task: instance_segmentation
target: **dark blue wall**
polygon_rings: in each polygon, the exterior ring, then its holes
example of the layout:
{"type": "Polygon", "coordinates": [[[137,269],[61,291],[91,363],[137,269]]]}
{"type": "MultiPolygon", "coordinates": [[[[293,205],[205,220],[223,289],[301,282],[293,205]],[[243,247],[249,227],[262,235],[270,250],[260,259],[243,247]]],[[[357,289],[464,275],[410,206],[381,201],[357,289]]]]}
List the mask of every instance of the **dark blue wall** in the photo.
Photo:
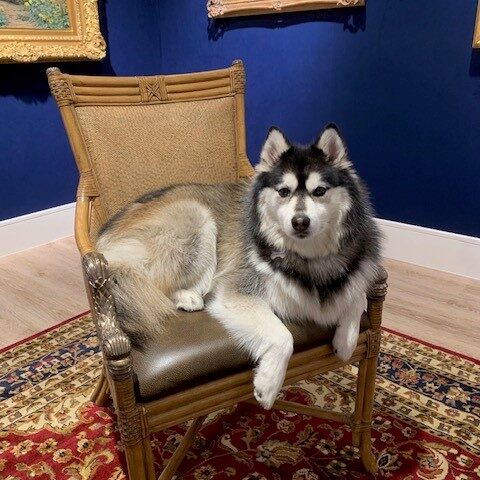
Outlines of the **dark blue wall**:
{"type": "MultiPolygon", "coordinates": [[[[77,172],[57,107],[49,93],[45,69],[53,64],[24,65],[20,64],[0,65],[0,220],[67,203],[74,201],[77,181],[77,172]]],[[[109,0],[100,2],[101,28],[108,45],[108,57],[101,62],[62,63],[56,64],[64,71],[70,73],[84,73],[128,75],[142,73],[151,74],[160,72],[160,39],[157,16],[159,6],[155,0],[109,0]]]]}
{"type": "MultiPolygon", "coordinates": [[[[100,64],[69,64],[62,67],[69,72],[131,74],[160,72],[169,73],[223,67],[236,58],[243,58],[247,71],[247,132],[250,158],[255,162],[268,126],[274,124],[281,126],[294,141],[307,142],[315,137],[325,123],[332,120],[340,125],[348,142],[353,160],[370,186],[378,215],[383,218],[478,236],[480,231],[480,53],[470,49],[477,0],[367,0],[367,7],[300,14],[270,16],[209,22],[205,10],[205,0],[154,1],[109,0],[100,6],[110,57],[100,64]]],[[[49,96],[43,66],[19,66],[0,67],[0,166],[2,176],[0,194],[0,217],[5,218],[72,201],[74,197],[76,173],[56,108],[49,96]]]]}
{"type": "Polygon", "coordinates": [[[247,132],[250,158],[256,161],[261,143],[270,124],[277,124],[296,141],[307,142],[315,137],[325,122],[334,121],[340,125],[348,142],[354,162],[370,186],[378,216],[388,219],[473,235],[480,236],[480,52],[472,53],[471,45],[477,0],[367,0],[367,7],[318,13],[282,15],[208,22],[203,1],[194,0],[163,1],[159,26],[162,42],[162,69],[166,72],[214,68],[228,64],[232,59],[243,58],[247,71],[247,132]]]}

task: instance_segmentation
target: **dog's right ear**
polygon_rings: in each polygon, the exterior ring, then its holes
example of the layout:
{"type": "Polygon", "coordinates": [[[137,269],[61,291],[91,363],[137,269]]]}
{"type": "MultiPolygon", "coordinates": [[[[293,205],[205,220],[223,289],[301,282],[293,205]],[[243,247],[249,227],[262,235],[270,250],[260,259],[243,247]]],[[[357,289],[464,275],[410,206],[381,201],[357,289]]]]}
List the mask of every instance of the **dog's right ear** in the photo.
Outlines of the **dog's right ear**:
{"type": "Polygon", "coordinates": [[[270,127],[268,134],[261,151],[260,162],[256,165],[255,170],[258,172],[265,172],[271,170],[274,165],[278,162],[282,154],[288,150],[291,146],[291,145],[282,132],[277,127],[270,127]]]}

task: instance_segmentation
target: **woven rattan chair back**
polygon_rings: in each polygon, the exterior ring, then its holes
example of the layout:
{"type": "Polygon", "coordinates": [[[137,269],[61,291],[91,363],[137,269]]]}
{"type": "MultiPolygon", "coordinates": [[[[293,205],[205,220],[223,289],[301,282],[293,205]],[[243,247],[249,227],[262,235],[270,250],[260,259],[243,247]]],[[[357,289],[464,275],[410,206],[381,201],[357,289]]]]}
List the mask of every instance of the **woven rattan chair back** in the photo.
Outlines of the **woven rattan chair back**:
{"type": "Polygon", "coordinates": [[[174,183],[211,183],[236,180],[251,173],[251,168],[245,153],[244,98],[245,78],[243,64],[237,60],[230,68],[190,74],[140,77],[115,77],[67,75],[54,68],[48,70],[50,86],[60,107],[80,174],[78,196],[94,198],[90,234],[94,238],[100,226],[125,205],[146,192],[174,183]]]}

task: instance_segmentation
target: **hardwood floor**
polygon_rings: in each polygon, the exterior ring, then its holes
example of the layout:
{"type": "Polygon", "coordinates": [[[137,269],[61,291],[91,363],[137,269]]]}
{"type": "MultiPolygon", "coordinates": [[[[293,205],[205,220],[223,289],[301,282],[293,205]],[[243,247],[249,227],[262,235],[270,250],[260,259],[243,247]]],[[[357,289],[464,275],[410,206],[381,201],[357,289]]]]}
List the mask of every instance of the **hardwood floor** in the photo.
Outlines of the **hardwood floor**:
{"type": "MultiPolygon", "coordinates": [[[[85,296],[79,256],[72,238],[66,238],[50,244],[0,259],[0,348],[27,337],[87,310],[88,304],[85,296]]],[[[389,273],[389,291],[385,305],[384,326],[473,357],[480,358],[480,331],[478,324],[480,317],[480,282],[392,260],[385,260],[385,265],[389,273]]]]}
{"type": "Polygon", "coordinates": [[[385,259],[384,264],[389,274],[389,288],[384,310],[383,325],[394,330],[455,351],[480,359],[480,281],[454,275],[406,263],[385,259]]]}
{"type": "Polygon", "coordinates": [[[41,331],[89,309],[88,302],[86,298],[80,266],[80,257],[76,248],[73,238],[66,238],[61,240],[19,253],[0,258],[0,322],[2,331],[0,337],[0,348],[41,331]]]}

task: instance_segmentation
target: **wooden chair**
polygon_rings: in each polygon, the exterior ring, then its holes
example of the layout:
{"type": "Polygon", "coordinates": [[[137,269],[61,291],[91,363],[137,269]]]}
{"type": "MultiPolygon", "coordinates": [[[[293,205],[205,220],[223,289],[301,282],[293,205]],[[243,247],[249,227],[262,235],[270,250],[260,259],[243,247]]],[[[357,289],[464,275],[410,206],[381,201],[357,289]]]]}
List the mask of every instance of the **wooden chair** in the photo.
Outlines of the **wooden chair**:
{"type": "MultiPolygon", "coordinates": [[[[103,256],[95,252],[94,243],[99,228],[126,204],[146,192],[173,183],[234,181],[252,174],[245,147],[244,99],[245,77],[242,61],[235,61],[230,68],[197,73],[164,76],[122,77],[77,76],[64,74],[57,68],[48,69],[49,84],[60,110],[80,174],[76,205],[75,238],[81,254],[87,293],[103,354],[104,370],[92,397],[97,404],[103,405],[111,391],[115,407],[130,478],[143,480],[155,478],[153,458],[149,439],[150,433],[193,419],[188,431],[159,478],[171,480],[208,413],[253,398],[251,364],[217,323],[204,312],[179,314],[171,324],[171,328],[153,349],[142,352],[132,348],[130,341],[119,326],[110,287],[109,267],[103,256]],[[178,359],[179,350],[187,357],[178,359]]],[[[359,446],[363,463],[370,473],[378,469],[371,448],[371,425],[377,358],[380,346],[382,306],[386,291],[386,273],[382,269],[367,295],[368,303],[358,344],[349,363],[359,362],[355,408],[351,416],[280,400],[275,403],[275,408],[346,422],[351,426],[354,445],[359,446]]],[[[286,385],[345,365],[333,353],[331,345],[332,331],[312,327],[294,332],[295,350],[286,375],[286,385]]]]}

